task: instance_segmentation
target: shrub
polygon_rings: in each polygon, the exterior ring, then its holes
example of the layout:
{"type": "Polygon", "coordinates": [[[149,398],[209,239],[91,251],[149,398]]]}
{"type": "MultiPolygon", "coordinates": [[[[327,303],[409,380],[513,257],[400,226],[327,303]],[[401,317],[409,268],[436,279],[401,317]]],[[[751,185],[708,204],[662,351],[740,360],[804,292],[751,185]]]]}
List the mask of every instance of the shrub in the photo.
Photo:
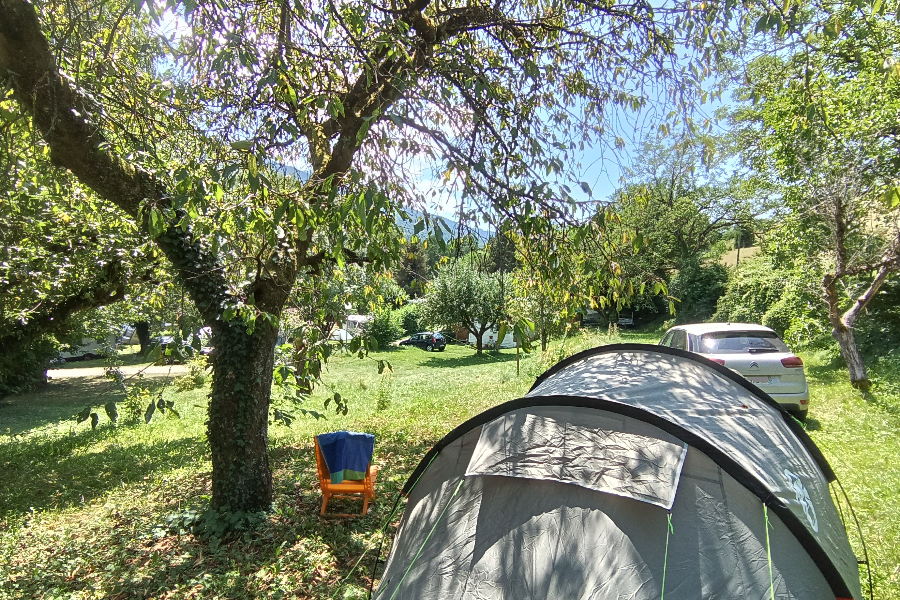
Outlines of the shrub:
{"type": "Polygon", "coordinates": [[[201,387],[206,383],[208,376],[206,371],[207,367],[207,360],[206,356],[198,355],[190,359],[185,363],[189,370],[187,374],[177,378],[173,383],[176,390],[180,392],[191,390],[201,387]]]}
{"type": "Polygon", "coordinates": [[[421,319],[421,308],[420,304],[408,304],[395,311],[399,317],[401,325],[406,335],[411,335],[422,330],[421,319]]]}
{"type": "Polygon", "coordinates": [[[375,312],[374,318],[368,325],[366,329],[369,336],[377,341],[379,347],[385,347],[392,342],[404,337],[404,329],[401,322],[399,311],[392,311],[385,308],[375,312]]]}
{"type": "Polygon", "coordinates": [[[51,361],[59,356],[58,345],[52,337],[47,336],[30,343],[25,343],[13,352],[5,353],[0,353],[0,398],[9,395],[18,394],[29,390],[42,383],[46,382],[46,372],[50,365],[51,361]]]}
{"type": "Polygon", "coordinates": [[[676,305],[676,322],[683,323],[708,320],[716,311],[717,300],[725,293],[728,277],[728,269],[719,263],[702,264],[696,260],[685,264],[671,280],[669,287],[670,294],[679,299],[680,303],[676,305]]]}
{"type": "Polygon", "coordinates": [[[712,321],[761,323],[764,315],[781,297],[788,284],[789,276],[787,272],[775,269],[767,256],[760,255],[744,261],[730,272],[724,294],[718,299],[716,313],[712,316],[712,321]]]}

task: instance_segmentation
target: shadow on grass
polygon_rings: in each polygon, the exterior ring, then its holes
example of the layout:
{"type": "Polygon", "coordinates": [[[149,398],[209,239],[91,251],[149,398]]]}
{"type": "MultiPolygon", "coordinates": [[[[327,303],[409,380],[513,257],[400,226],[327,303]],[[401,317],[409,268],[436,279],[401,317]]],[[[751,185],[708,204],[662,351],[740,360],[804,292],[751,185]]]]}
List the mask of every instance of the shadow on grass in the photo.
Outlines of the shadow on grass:
{"type": "MultiPolygon", "coordinates": [[[[147,491],[151,500],[148,506],[119,508],[105,520],[91,524],[89,519],[61,543],[57,531],[45,536],[36,531],[28,534],[28,546],[10,563],[7,581],[15,581],[22,597],[45,597],[51,590],[58,595],[75,595],[88,588],[114,600],[168,597],[167,591],[181,598],[189,590],[202,591],[202,597],[253,598],[329,598],[338,593],[342,579],[348,577],[344,590],[354,589],[352,598],[368,588],[370,572],[381,537],[380,528],[388,522],[387,535],[381,557],[381,569],[401,513],[390,515],[398,493],[415,466],[436,440],[410,439],[405,434],[382,433],[376,445],[376,461],[381,467],[374,501],[365,517],[350,518],[320,517],[321,496],[318,487],[312,442],[272,448],[270,454],[276,488],[273,509],[261,525],[219,543],[164,529],[167,518],[175,511],[204,503],[203,473],[194,475],[190,480],[147,491]],[[91,577],[72,577],[72,557],[78,555],[80,568],[91,577]],[[177,494],[180,505],[164,501],[177,494]],[[368,550],[357,569],[352,569],[368,550]]],[[[175,466],[198,452],[182,439],[169,445],[170,454],[147,456],[162,468],[175,466]]],[[[351,512],[360,510],[361,502],[332,500],[328,511],[351,512]]],[[[153,449],[135,447],[133,457],[153,449]]],[[[136,466],[133,479],[148,471],[136,466]]],[[[106,459],[123,460],[106,453],[106,459]]]]}
{"type": "Polygon", "coordinates": [[[816,419],[808,416],[804,422],[804,427],[806,431],[817,431],[821,430],[821,422],[816,419]]]}
{"type": "Polygon", "coordinates": [[[897,398],[889,395],[879,393],[876,391],[860,391],[861,394],[866,403],[895,417],[900,417],[900,404],[897,403],[897,398]]]}
{"type": "MultiPolygon", "coordinates": [[[[425,360],[420,363],[424,366],[437,367],[461,367],[474,366],[507,362],[516,360],[516,355],[512,353],[485,352],[481,355],[473,354],[466,356],[441,356],[440,353],[430,356],[425,360]]],[[[522,358],[525,358],[524,353],[522,358]]]]}
{"type": "MultiPolygon", "coordinates": [[[[89,405],[94,407],[101,406],[110,400],[121,401],[125,395],[122,389],[113,381],[100,376],[53,379],[33,392],[0,399],[0,432],[14,436],[48,424],[69,420],[89,405]]],[[[152,389],[156,389],[165,384],[162,378],[144,378],[143,383],[152,389]]]]}
{"type": "Polygon", "coordinates": [[[206,441],[198,438],[183,438],[175,440],[124,446],[113,442],[98,452],[92,452],[90,447],[114,440],[118,431],[114,428],[107,426],[92,430],[88,429],[69,434],[40,436],[11,442],[0,447],[0,470],[3,474],[3,486],[0,490],[0,514],[21,514],[31,510],[62,509],[88,502],[115,488],[140,481],[155,471],[169,471],[195,462],[206,453],[206,441]]]}
{"type": "Polygon", "coordinates": [[[836,356],[827,362],[820,364],[806,364],[805,371],[807,377],[823,384],[833,384],[848,380],[849,376],[846,370],[846,364],[840,356],[836,356]]]}

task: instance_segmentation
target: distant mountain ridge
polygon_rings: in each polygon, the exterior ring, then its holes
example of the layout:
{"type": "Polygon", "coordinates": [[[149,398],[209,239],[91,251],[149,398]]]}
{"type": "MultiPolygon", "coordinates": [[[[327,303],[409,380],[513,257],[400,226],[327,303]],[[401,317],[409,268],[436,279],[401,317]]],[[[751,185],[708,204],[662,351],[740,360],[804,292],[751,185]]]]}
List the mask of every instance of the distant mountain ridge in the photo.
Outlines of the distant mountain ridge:
{"type": "MultiPolygon", "coordinates": [[[[406,220],[398,215],[395,221],[407,238],[415,234],[414,228],[416,223],[424,217],[424,212],[413,208],[406,208],[405,211],[411,219],[406,220]]],[[[306,181],[311,173],[305,170],[298,169],[289,165],[277,164],[273,168],[281,175],[287,177],[293,177],[301,181],[306,181]]],[[[436,214],[430,214],[430,218],[440,220],[447,228],[443,231],[445,239],[448,241],[457,237],[459,230],[458,221],[436,214]]],[[[465,224],[463,233],[473,235],[482,247],[492,236],[489,231],[465,224]]]]}
{"type": "MultiPolygon", "coordinates": [[[[414,227],[417,222],[424,217],[424,212],[416,209],[406,208],[405,211],[409,216],[411,220],[406,220],[398,215],[396,222],[407,237],[414,235],[414,227]]],[[[438,220],[446,227],[442,231],[444,238],[448,241],[457,237],[459,229],[459,222],[440,215],[430,214],[431,219],[438,220]],[[448,229],[450,233],[446,233],[448,229]]],[[[480,228],[474,228],[468,225],[464,225],[463,234],[471,234],[478,240],[480,245],[484,245],[492,236],[490,232],[480,228]]],[[[423,230],[420,235],[425,233],[423,230]]]]}

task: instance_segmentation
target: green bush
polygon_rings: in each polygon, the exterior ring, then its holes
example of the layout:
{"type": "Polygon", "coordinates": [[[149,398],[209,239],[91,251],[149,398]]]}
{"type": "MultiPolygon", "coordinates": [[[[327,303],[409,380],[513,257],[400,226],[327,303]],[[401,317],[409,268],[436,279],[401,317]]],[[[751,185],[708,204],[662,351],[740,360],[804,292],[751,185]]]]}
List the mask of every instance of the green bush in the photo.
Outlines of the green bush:
{"type": "Polygon", "coordinates": [[[206,356],[199,355],[191,358],[185,363],[189,371],[188,373],[176,379],[173,384],[176,390],[180,392],[191,390],[201,387],[206,383],[208,376],[206,371],[208,364],[206,356]]]}
{"type": "Polygon", "coordinates": [[[693,261],[684,265],[672,279],[669,285],[669,291],[672,296],[679,299],[680,303],[676,304],[676,322],[681,323],[704,321],[708,320],[716,311],[717,301],[725,292],[729,274],[727,268],[717,263],[703,264],[698,261],[693,261]]]}
{"type": "Polygon", "coordinates": [[[774,268],[769,258],[763,254],[741,262],[731,273],[730,271],[724,294],[718,299],[717,309],[711,320],[722,322],[737,322],[760,323],[768,310],[780,299],[790,280],[789,273],[774,268]]]}
{"type": "Polygon", "coordinates": [[[420,331],[423,329],[422,325],[420,321],[421,317],[421,308],[420,304],[408,304],[395,311],[399,317],[401,325],[406,335],[411,335],[420,331]]]}
{"type": "Polygon", "coordinates": [[[380,347],[385,347],[392,342],[404,337],[405,333],[400,316],[399,311],[392,311],[385,308],[375,312],[374,318],[368,325],[366,330],[369,336],[375,339],[380,347]]]}

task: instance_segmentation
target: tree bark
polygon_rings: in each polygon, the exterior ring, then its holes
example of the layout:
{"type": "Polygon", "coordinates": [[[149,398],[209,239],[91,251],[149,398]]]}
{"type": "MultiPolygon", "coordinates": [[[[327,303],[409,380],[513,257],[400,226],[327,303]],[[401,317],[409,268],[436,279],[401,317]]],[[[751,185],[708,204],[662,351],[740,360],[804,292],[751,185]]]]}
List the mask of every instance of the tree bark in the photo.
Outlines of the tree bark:
{"type": "Polygon", "coordinates": [[[236,319],[229,322],[217,321],[213,327],[213,339],[216,350],[212,359],[215,373],[211,390],[207,430],[212,459],[212,508],[251,512],[269,510],[273,495],[273,482],[268,460],[267,435],[269,403],[274,365],[274,351],[277,329],[261,319],[252,334],[248,336],[243,321],[236,319]]]}
{"type": "Polygon", "coordinates": [[[150,349],[151,342],[149,324],[147,321],[140,321],[135,324],[135,333],[138,337],[140,344],[140,355],[145,356],[150,349]]]}
{"type": "Polygon", "coordinates": [[[869,389],[871,385],[867,375],[867,370],[855,340],[855,336],[852,329],[842,324],[834,327],[832,334],[838,343],[841,354],[847,365],[850,377],[851,385],[855,388],[865,391],[869,389]]]}
{"type": "Polygon", "coordinates": [[[476,339],[476,355],[481,355],[483,347],[483,337],[484,331],[477,332],[473,330],[472,334],[473,333],[476,339]]]}
{"type": "Polygon", "coordinates": [[[823,286],[829,310],[828,315],[829,321],[833,327],[832,335],[838,343],[842,356],[847,364],[852,386],[865,391],[871,387],[864,361],[856,343],[853,327],[857,317],[873,298],[889,275],[896,268],[891,261],[885,259],[877,272],[875,277],[863,294],[859,296],[850,308],[841,315],[839,306],[840,299],[836,285],[845,274],[840,272],[833,274],[826,275],[823,281],[823,286]]]}

